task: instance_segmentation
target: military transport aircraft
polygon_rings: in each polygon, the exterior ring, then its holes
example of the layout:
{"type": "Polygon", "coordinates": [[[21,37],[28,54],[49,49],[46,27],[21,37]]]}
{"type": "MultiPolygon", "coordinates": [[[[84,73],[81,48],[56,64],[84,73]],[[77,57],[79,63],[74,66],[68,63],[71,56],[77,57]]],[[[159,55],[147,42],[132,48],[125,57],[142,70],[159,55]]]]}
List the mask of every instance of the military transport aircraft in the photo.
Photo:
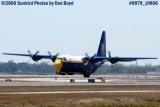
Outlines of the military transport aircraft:
{"type": "Polygon", "coordinates": [[[110,51],[108,51],[108,58],[106,55],[106,34],[104,30],[102,33],[102,34],[98,49],[97,53],[92,56],[90,56],[86,53],[85,52],[85,56],[75,56],[63,55],[59,55],[59,53],[53,55],[49,52],[48,51],[48,55],[43,55],[37,54],[40,52],[38,51],[34,54],[33,54],[29,51],[28,50],[28,54],[22,54],[8,53],[4,53],[2,54],[9,55],[24,56],[31,57],[33,61],[37,61],[36,62],[42,59],[51,59],[53,63],[57,74],[63,75],[67,74],[69,75],[78,74],[82,74],[85,76],[83,77],[88,77],[97,70],[100,66],[106,62],[110,62],[110,63],[114,64],[121,61],[122,62],[134,61],[144,59],[158,59],[156,58],[135,57],[112,57],[110,51]]]}

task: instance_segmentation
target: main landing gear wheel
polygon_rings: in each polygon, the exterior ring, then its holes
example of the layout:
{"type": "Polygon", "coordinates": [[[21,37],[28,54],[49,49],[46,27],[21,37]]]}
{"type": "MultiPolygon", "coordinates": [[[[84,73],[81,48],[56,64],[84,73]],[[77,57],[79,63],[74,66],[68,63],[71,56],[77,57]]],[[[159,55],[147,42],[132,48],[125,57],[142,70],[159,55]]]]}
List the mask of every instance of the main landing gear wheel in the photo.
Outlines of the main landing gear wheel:
{"type": "Polygon", "coordinates": [[[83,77],[89,78],[90,76],[90,74],[86,73],[82,74],[85,76],[83,77]]]}

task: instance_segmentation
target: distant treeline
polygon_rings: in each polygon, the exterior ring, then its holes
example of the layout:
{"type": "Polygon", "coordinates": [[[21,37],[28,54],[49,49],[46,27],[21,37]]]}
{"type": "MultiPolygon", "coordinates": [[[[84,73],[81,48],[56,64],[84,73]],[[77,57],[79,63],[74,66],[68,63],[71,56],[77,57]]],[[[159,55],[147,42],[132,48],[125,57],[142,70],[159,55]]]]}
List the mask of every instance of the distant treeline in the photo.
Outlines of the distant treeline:
{"type": "Polygon", "coordinates": [[[121,64],[107,65],[106,63],[105,65],[101,65],[103,66],[99,68],[95,73],[96,74],[146,74],[148,72],[160,72],[160,65],[153,66],[151,65],[143,65],[145,66],[133,65],[125,66],[121,64]]]}
{"type": "MultiPolygon", "coordinates": [[[[41,63],[35,64],[34,62],[34,64],[22,62],[23,63],[16,63],[12,61],[9,61],[5,63],[4,62],[0,62],[0,74],[23,74],[40,75],[38,74],[44,75],[55,74],[54,66],[50,64],[45,63],[41,63]]],[[[121,64],[118,64],[110,65],[105,64],[101,66],[94,74],[145,74],[149,71],[156,72],[160,72],[160,65],[153,66],[149,65],[142,66],[136,65],[125,66],[121,64]]]]}
{"type": "Polygon", "coordinates": [[[50,65],[46,63],[39,63],[41,64],[37,63],[39,64],[33,63],[34,64],[24,62],[20,63],[16,63],[12,61],[9,61],[5,63],[4,62],[0,62],[0,74],[25,74],[38,75],[43,74],[41,75],[46,74],[46,75],[49,74],[54,74],[55,72],[54,73],[54,69],[53,65],[50,65]]]}

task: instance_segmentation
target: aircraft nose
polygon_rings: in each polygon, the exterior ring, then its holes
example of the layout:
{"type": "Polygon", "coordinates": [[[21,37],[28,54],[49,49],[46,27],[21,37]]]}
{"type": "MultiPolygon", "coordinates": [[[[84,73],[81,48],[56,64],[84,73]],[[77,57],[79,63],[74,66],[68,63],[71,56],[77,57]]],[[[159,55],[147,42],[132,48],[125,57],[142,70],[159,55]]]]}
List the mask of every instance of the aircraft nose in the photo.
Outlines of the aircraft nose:
{"type": "Polygon", "coordinates": [[[61,74],[60,73],[63,66],[62,60],[60,59],[56,59],[54,63],[55,69],[57,74],[61,74]]]}

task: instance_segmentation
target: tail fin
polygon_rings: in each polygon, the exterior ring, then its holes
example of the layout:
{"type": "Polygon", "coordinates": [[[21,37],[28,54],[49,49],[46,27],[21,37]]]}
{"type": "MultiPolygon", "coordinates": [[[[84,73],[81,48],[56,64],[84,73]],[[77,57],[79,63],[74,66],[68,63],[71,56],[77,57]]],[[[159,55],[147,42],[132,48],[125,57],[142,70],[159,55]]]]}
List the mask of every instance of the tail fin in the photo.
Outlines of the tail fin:
{"type": "Polygon", "coordinates": [[[102,33],[102,34],[99,46],[98,50],[97,55],[98,56],[106,57],[106,34],[104,30],[102,33]]]}

